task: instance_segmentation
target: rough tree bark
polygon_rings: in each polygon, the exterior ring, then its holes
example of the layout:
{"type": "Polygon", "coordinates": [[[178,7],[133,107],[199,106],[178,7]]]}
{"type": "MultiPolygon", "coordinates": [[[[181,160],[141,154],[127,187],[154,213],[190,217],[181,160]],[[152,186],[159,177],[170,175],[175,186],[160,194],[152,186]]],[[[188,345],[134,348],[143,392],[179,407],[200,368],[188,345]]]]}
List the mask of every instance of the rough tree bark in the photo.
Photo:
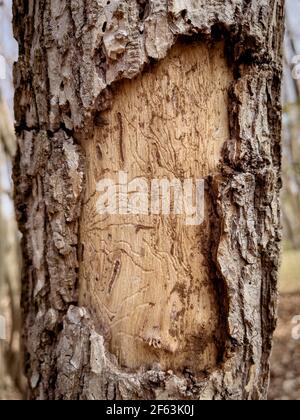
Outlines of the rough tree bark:
{"type": "Polygon", "coordinates": [[[277,275],[280,240],[280,213],[279,209],[281,112],[280,98],[283,19],[283,0],[151,0],[72,1],[39,0],[26,2],[14,0],[14,31],[19,43],[19,61],[15,69],[15,105],[19,148],[14,170],[19,227],[22,231],[24,259],[22,300],[27,374],[32,399],[264,399],[267,395],[272,334],[276,323],[277,275]],[[112,216],[102,219],[96,213],[97,198],[96,183],[104,176],[112,177],[119,169],[129,173],[128,177],[160,178],[173,174],[180,179],[188,177],[205,179],[205,222],[199,227],[186,227],[180,218],[112,216]]]}

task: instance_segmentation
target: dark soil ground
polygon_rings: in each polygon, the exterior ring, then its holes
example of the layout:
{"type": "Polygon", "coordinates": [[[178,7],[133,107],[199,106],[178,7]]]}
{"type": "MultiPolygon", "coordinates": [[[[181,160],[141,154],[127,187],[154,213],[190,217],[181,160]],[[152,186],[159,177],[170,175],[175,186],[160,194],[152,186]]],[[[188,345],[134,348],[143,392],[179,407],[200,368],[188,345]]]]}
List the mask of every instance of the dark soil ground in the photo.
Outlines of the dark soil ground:
{"type": "Polygon", "coordinates": [[[281,295],[279,309],[279,319],[277,328],[275,334],[273,352],[271,363],[271,381],[269,393],[269,400],[300,400],[300,340],[293,339],[292,332],[295,327],[292,323],[293,318],[300,314],[300,293],[294,293],[281,295]]]}

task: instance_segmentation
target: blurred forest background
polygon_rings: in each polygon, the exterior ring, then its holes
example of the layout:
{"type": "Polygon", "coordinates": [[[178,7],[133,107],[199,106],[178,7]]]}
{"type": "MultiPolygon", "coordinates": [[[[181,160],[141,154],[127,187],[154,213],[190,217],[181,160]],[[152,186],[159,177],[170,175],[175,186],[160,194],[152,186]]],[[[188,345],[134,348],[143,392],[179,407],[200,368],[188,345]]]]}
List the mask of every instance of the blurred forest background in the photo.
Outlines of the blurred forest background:
{"type": "MultiPolygon", "coordinates": [[[[300,400],[300,340],[293,339],[292,334],[293,325],[292,321],[295,316],[300,315],[300,115],[300,0],[287,0],[286,34],[284,47],[283,118],[283,181],[282,202],[283,248],[282,264],[280,276],[280,302],[278,327],[276,331],[273,355],[271,363],[271,383],[269,400],[300,400]]],[[[26,398],[26,387],[21,368],[22,364],[20,348],[20,277],[21,261],[19,245],[20,237],[14,217],[12,194],[11,169],[16,147],[13,126],[13,92],[12,71],[13,63],[17,58],[17,46],[12,33],[11,0],[0,0],[0,400],[26,398]],[[2,338],[4,318],[6,323],[5,339],[2,338]],[[3,56],[5,60],[6,75],[3,74],[3,56]]]]}

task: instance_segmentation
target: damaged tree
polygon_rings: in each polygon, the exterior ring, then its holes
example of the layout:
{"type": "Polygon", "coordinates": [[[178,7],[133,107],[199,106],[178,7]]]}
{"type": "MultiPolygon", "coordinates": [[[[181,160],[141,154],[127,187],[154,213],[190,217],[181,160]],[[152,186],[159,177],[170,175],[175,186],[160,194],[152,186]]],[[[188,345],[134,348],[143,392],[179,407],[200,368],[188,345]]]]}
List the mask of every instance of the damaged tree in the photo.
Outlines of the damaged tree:
{"type": "Polygon", "coordinates": [[[279,208],[281,112],[280,100],[283,0],[235,1],[198,0],[112,1],[66,1],[42,0],[26,3],[16,0],[14,4],[14,28],[20,51],[19,61],[15,69],[17,134],[19,148],[14,170],[19,227],[22,231],[24,261],[22,298],[26,368],[32,399],[264,399],[267,395],[272,334],[276,324],[277,278],[280,235],[280,212],[279,208]],[[182,216],[117,214],[102,215],[97,212],[99,196],[98,184],[103,178],[114,179],[121,170],[129,179],[205,179],[205,221],[199,226],[187,226],[182,216]]]}

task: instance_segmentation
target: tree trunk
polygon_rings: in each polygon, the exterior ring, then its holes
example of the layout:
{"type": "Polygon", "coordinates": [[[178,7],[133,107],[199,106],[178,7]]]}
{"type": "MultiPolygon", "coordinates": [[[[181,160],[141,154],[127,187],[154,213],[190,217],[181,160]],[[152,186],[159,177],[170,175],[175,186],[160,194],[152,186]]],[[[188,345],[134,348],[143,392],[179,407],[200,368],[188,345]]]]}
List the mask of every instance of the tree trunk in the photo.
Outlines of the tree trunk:
{"type": "Polygon", "coordinates": [[[235,1],[198,0],[70,1],[39,0],[28,4],[15,0],[14,25],[20,56],[15,71],[15,106],[19,149],[14,170],[19,227],[22,231],[24,260],[22,301],[27,375],[32,399],[264,399],[267,395],[269,376],[269,359],[276,319],[278,261],[280,244],[280,212],[279,208],[281,112],[280,98],[283,19],[283,0],[235,1]],[[148,206],[137,211],[136,179],[145,187],[155,180],[205,180],[204,219],[201,224],[189,222],[182,215],[156,210],[149,216],[148,206]],[[117,184],[110,214],[101,214],[101,181],[114,180],[117,184]],[[128,178],[130,191],[121,190],[125,185],[128,178]],[[115,203],[126,206],[116,212],[115,203]]]}

